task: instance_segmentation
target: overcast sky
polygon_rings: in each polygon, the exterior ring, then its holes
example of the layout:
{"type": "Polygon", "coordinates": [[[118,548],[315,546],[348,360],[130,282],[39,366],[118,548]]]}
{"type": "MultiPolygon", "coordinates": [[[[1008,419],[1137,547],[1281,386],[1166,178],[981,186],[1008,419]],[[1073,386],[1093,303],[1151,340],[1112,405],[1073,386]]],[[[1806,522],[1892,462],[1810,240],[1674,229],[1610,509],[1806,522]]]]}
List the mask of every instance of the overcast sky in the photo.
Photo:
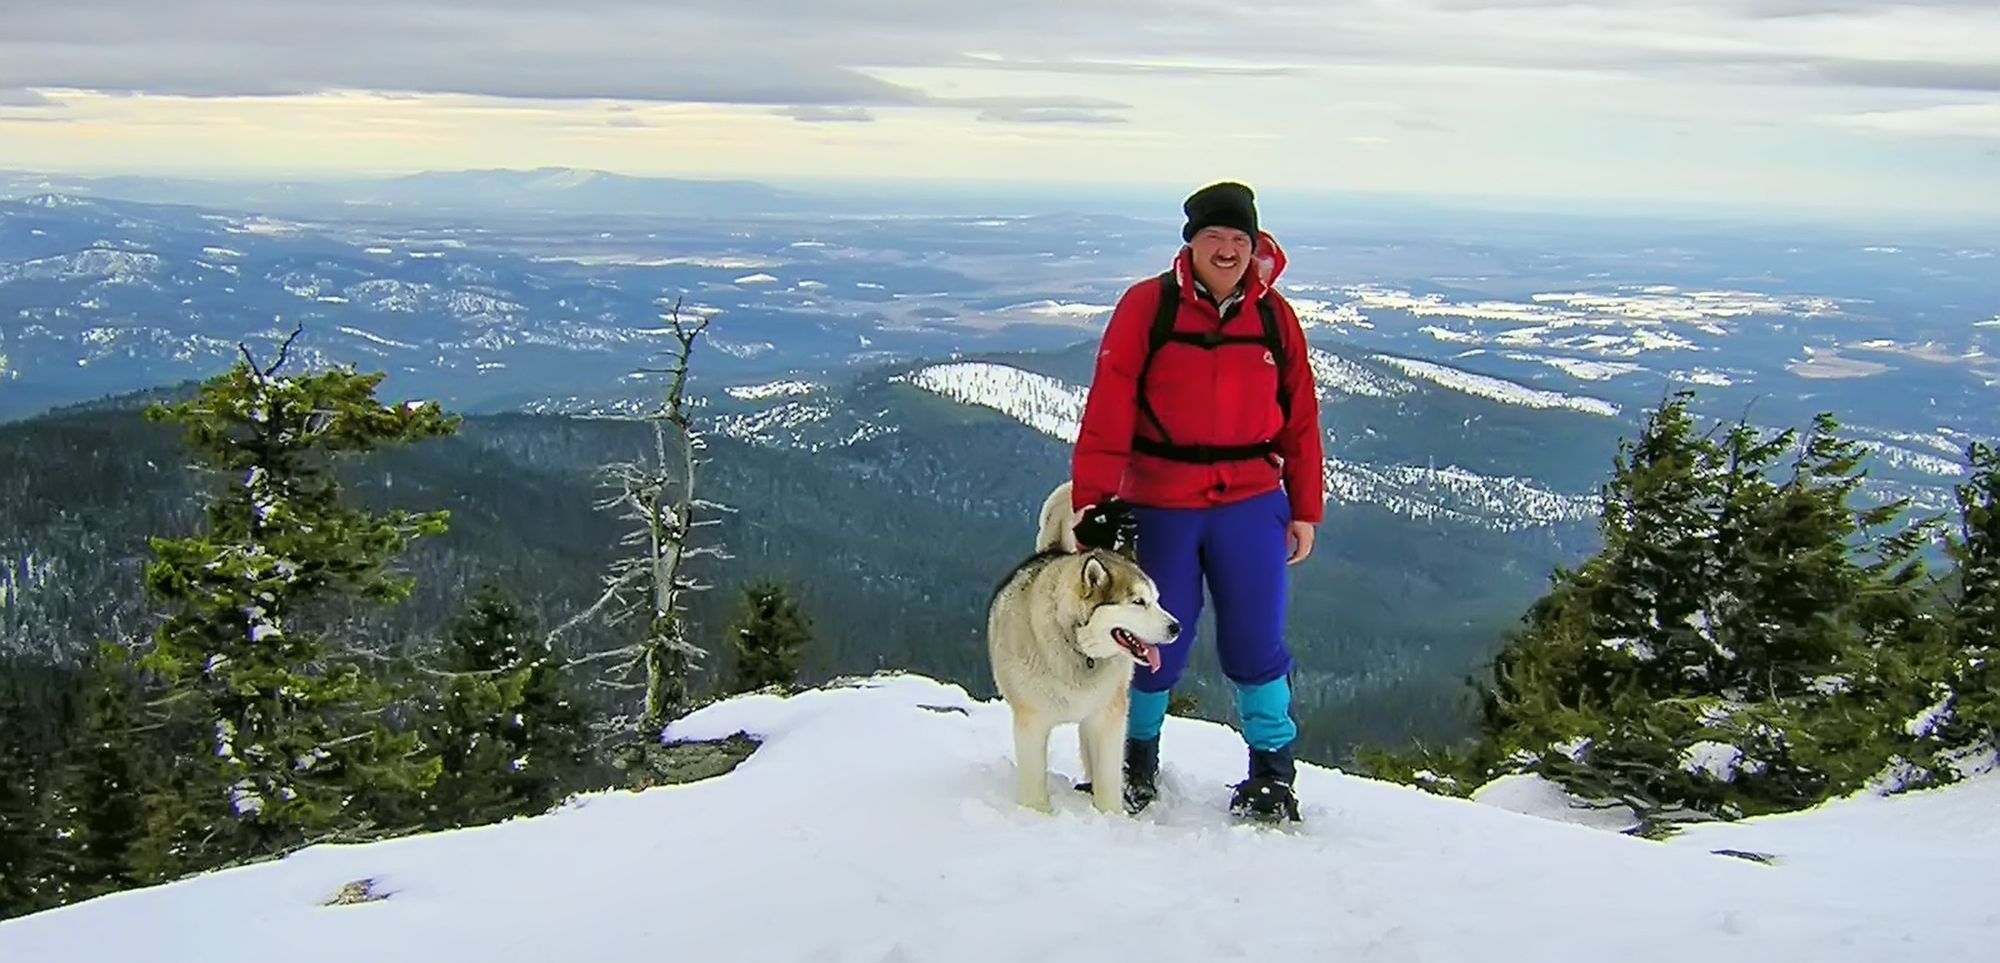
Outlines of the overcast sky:
{"type": "Polygon", "coordinates": [[[694,176],[1033,179],[1169,186],[1233,176],[1276,188],[1839,205],[1899,210],[2000,209],[2000,0],[902,0],[259,0],[0,0],[0,166],[69,171],[304,173],[557,165],[694,176]]]}

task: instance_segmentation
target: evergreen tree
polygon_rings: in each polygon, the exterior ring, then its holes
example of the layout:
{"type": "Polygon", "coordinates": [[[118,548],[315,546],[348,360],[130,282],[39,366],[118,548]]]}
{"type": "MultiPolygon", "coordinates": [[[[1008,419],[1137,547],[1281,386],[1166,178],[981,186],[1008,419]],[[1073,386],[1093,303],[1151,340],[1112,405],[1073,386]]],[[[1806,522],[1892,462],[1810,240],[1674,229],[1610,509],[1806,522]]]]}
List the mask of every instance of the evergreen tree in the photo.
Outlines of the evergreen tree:
{"type": "Polygon", "coordinates": [[[510,815],[542,812],[561,799],[583,760],[585,738],[583,714],[569,691],[566,670],[515,604],[494,584],[484,584],[451,628],[445,650],[443,691],[427,713],[425,741],[440,757],[441,771],[429,794],[427,819],[434,825],[457,826],[490,822],[510,815]]]}
{"type": "Polygon", "coordinates": [[[775,580],[762,580],[744,587],[741,611],[731,633],[736,659],[734,692],[747,692],[774,685],[789,685],[796,682],[803,649],[811,640],[811,626],[783,585],[775,580]]]}
{"type": "Polygon", "coordinates": [[[1484,695],[1485,744],[1411,761],[1375,756],[1386,769],[1410,775],[1426,765],[1479,765],[1482,772],[1452,771],[1448,781],[1474,786],[1498,771],[1539,771],[1587,798],[1616,798],[1659,820],[1793,809],[1859,786],[1888,767],[1903,766],[1902,786],[1932,779],[1923,736],[1898,729],[1936,677],[1929,584],[1918,554],[1927,526],[1900,524],[1903,502],[1858,508],[1851,504],[1864,478],[1858,445],[1839,438],[1837,421],[1822,414],[1802,440],[1795,431],[1767,435],[1740,421],[1719,442],[1696,433],[1682,392],[1652,414],[1637,441],[1623,445],[1603,494],[1603,549],[1574,572],[1563,570],[1494,663],[1494,681],[1484,695]],[[1778,461],[1792,451],[1789,473],[1778,461]]]}
{"type": "Polygon", "coordinates": [[[2000,749],[2000,683],[2000,450],[1976,441],[1967,448],[1970,479],[1956,488],[1960,517],[1958,530],[1948,542],[1948,550],[1957,567],[1957,588],[1950,612],[1953,643],[1951,692],[1956,709],[1948,720],[1950,742],[1973,751],[2000,749]]]}
{"type": "Polygon", "coordinates": [[[49,874],[51,855],[48,812],[40,785],[44,772],[27,750],[18,706],[0,697],[0,920],[35,912],[53,904],[49,874]]]}
{"type": "Polygon", "coordinates": [[[122,645],[101,642],[87,678],[86,707],[77,735],[53,780],[51,826],[57,839],[58,901],[68,903],[139,885],[147,880],[136,868],[135,851],[147,832],[146,795],[157,785],[165,765],[146,721],[143,692],[128,651],[122,645]]]}
{"type": "Polygon", "coordinates": [[[364,654],[315,628],[312,620],[352,601],[389,604],[407,595],[412,583],[390,567],[411,540],[445,530],[446,512],[372,514],[345,503],[334,470],[341,457],[452,434],[459,423],[432,403],[382,404],[373,396],[384,375],[337,369],[302,377],[280,376],[290,339],[272,365],[261,369],[248,356],[185,403],[148,409],[149,419],[181,424],[199,461],[223,482],[207,509],[205,530],[186,538],[155,538],[145,584],[170,611],[144,664],[163,678],[177,710],[196,719],[200,734],[184,755],[197,762],[173,775],[177,800],[154,811],[155,829],[171,836],[150,854],[156,872],[206,863],[220,853],[264,853],[312,834],[367,826],[371,799],[416,795],[433,777],[433,767],[417,759],[415,735],[393,732],[383,714],[395,693],[361,667],[364,654]],[[209,852],[191,848],[208,839],[209,852]]]}

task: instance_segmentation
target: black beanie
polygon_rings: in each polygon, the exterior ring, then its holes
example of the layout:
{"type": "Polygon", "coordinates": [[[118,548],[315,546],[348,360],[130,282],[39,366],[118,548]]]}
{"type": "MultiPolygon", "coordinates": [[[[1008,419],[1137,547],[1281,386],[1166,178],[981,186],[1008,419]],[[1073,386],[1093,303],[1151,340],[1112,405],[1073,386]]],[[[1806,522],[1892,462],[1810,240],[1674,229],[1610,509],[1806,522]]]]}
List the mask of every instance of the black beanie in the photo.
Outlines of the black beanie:
{"type": "Polygon", "coordinates": [[[1222,226],[1242,230],[1250,235],[1254,244],[1258,235],[1258,225],[1253,192],[1249,187],[1237,182],[1219,182],[1202,188],[1188,197],[1182,206],[1188,220],[1183,230],[1183,241],[1191,240],[1196,233],[1209,226],[1222,226]]]}

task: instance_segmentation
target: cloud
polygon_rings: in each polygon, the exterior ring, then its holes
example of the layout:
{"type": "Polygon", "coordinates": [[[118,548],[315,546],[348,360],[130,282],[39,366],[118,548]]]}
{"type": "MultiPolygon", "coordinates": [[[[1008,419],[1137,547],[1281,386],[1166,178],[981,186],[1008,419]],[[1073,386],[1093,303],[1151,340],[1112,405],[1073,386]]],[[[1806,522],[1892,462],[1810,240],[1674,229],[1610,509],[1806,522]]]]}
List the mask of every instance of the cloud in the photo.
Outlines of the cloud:
{"type": "Polygon", "coordinates": [[[1112,124],[1125,122],[1126,118],[1095,109],[1055,107],[1011,106],[990,107],[980,112],[979,120],[993,122],[1043,124],[1112,124]]]}
{"type": "Polygon", "coordinates": [[[184,0],[169,7],[146,0],[68,0],[11,6],[0,18],[0,88],[44,87],[207,96],[309,93],[338,90],[840,108],[955,106],[939,91],[881,79],[900,70],[958,70],[992,75],[991,91],[1010,89],[1000,76],[1049,73],[1099,77],[1180,79],[1275,78],[1353,66],[1591,72],[1868,87],[1990,90],[2000,87],[2000,5],[1990,0],[1927,0],[1891,5],[1865,0],[1366,0],[1337,5],[1311,0],[1237,0],[1227,8],[1228,29],[1217,29],[1217,8],[1187,0],[1012,0],[1005,4],[970,4],[955,0],[758,0],[573,0],[556,6],[533,0],[270,0],[248,5],[222,0],[184,0]]]}
{"type": "Polygon", "coordinates": [[[1811,69],[1828,81],[1867,87],[1913,88],[1965,92],[2000,92],[2000,59],[1985,64],[1963,63],[1942,63],[1902,60],[1863,60],[1846,59],[1822,61],[1810,64],[1811,69]]]}
{"type": "Polygon", "coordinates": [[[33,90],[0,88],[0,107],[53,107],[57,105],[45,96],[33,90]]]}
{"type": "Polygon", "coordinates": [[[975,54],[966,56],[963,65],[983,69],[1080,75],[1127,75],[1181,78],[1272,77],[1295,76],[1304,72],[1304,68],[1293,65],[1216,64],[1101,60],[1091,59],[1052,59],[1041,57],[1007,57],[989,54],[975,54]]]}
{"type": "MultiPolygon", "coordinates": [[[[187,0],[168,10],[144,0],[67,0],[59,4],[18,5],[0,15],[0,88],[30,86],[207,97],[300,94],[352,90],[548,99],[595,99],[797,107],[936,106],[927,92],[875,77],[873,70],[930,66],[958,61],[957,50],[991,32],[1023,50],[1039,31],[1010,13],[936,1],[897,8],[851,0],[762,0],[754,5],[721,0],[644,3],[634,0],[576,0],[556,6],[525,0],[407,0],[271,0],[248,6],[217,0],[187,0]]],[[[1020,0],[1024,7],[1097,34],[1116,17],[1145,9],[1137,0],[1074,5],[1048,0],[1020,0]]]]}
{"type": "Polygon", "coordinates": [[[861,107],[836,107],[812,105],[779,108],[774,112],[801,122],[819,123],[836,122],[873,122],[876,118],[868,109],[861,107]]]}
{"type": "Polygon", "coordinates": [[[1835,126],[1862,132],[1921,137],[2000,139],[2000,102],[1976,104],[1948,104],[1906,109],[1875,111],[1824,117],[1821,121],[1835,126]]]}

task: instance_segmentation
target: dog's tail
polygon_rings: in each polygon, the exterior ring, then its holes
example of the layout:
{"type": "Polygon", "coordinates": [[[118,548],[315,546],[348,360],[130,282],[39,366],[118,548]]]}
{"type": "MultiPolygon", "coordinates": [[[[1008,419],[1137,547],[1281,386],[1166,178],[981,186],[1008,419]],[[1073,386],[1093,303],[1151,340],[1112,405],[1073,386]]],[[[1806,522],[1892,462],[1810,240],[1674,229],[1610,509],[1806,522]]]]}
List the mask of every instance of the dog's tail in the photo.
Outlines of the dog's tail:
{"type": "Polygon", "coordinates": [[[1045,500],[1041,510],[1035,548],[1035,552],[1044,552],[1059,548],[1067,553],[1076,553],[1079,549],[1073,528],[1074,512],[1071,506],[1072,483],[1065,480],[1053,490],[1045,500]]]}

